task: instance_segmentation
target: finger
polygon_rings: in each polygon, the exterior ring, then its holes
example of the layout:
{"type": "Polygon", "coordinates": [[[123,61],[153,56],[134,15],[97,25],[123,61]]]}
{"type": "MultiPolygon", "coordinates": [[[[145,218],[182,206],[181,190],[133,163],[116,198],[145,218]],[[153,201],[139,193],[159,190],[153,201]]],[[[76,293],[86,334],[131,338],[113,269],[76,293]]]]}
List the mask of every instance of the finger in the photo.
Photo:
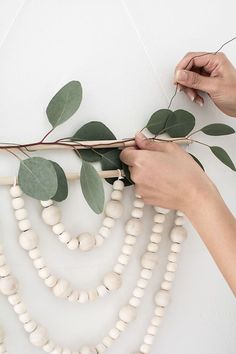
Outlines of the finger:
{"type": "Polygon", "coordinates": [[[120,152],[120,156],[121,162],[122,160],[125,164],[129,166],[133,166],[134,159],[136,155],[137,151],[138,150],[133,147],[130,147],[123,149],[121,153],[120,152]]]}
{"type": "Polygon", "coordinates": [[[138,133],[135,137],[136,144],[140,149],[145,150],[149,150],[163,152],[166,150],[166,144],[169,144],[166,142],[162,142],[155,140],[151,139],[147,139],[142,133],[138,133]]]}
{"type": "Polygon", "coordinates": [[[209,93],[213,91],[218,82],[218,79],[216,78],[199,75],[198,73],[192,71],[184,70],[178,70],[176,74],[176,81],[182,85],[197,90],[195,89],[200,90],[209,93]]]}
{"type": "Polygon", "coordinates": [[[198,93],[198,91],[190,88],[183,88],[183,92],[188,96],[191,101],[196,103],[202,107],[204,105],[204,101],[203,97],[201,97],[198,93]]]}
{"type": "Polygon", "coordinates": [[[194,67],[192,66],[200,67],[204,67],[204,68],[209,66],[209,62],[213,60],[215,60],[215,54],[214,57],[211,53],[203,52],[192,52],[187,54],[186,54],[182,60],[177,64],[175,71],[176,72],[179,70],[184,70],[182,69],[190,70],[194,67]]]}

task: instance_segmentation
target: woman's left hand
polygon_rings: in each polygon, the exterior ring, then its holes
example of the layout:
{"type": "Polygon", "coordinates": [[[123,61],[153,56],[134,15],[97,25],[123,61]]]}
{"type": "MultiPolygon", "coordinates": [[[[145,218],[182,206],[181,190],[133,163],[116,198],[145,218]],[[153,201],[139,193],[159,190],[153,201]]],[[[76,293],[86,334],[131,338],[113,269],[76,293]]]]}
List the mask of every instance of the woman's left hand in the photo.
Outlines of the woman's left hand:
{"type": "Polygon", "coordinates": [[[129,166],[131,178],[135,184],[136,194],[140,195],[146,204],[156,205],[161,207],[180,210],[187,214],[189,208],[192,208],[193,203],[197,203],[198,198],[204,194],[204,198],[210,192],[216,192],[216,188],[204,172],[188,153],[175,143],[171,142],[163,142],[146,139],[144,135],[140,133],[135,136],[137,148],[126,148],[122,151],[120,156],[121,160],[129,166]]]}

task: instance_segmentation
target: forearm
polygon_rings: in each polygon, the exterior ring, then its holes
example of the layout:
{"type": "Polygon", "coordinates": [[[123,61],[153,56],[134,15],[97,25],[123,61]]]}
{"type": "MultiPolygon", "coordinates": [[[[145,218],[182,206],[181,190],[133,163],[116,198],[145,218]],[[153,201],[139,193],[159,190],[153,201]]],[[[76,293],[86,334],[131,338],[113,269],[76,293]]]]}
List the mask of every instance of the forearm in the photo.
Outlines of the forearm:
{"type": "Polygon", "coordinates": [[[216,263],[236,297],[236,220],[235,218],[227,207],[222,198],[218,192],[210,189],[210,190],[199,194],[194,202],[187,210],[186,215],[189,219],[199,234],[214,259],[216,263]]]}

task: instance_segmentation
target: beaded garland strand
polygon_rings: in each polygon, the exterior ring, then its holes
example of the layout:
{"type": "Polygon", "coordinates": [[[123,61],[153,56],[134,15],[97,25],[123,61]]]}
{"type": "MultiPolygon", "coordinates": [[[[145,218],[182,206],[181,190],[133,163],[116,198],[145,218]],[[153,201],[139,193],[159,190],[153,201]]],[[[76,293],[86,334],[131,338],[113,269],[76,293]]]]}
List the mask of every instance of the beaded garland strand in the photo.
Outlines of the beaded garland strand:
{"type": "MultiPolygon", "coordinates": [[[[127,305],[122,308],[119,313],[119,319],[116,324],[103,339],[100,343],[92,347],[85,347],[81,348],[80,352],[74,352],[67,348],[63,348],[57,345],[48,338],[46,330],[42,327],[38,325],[32,320],[19,296],[17,282],[11,274],[9,269],[6,264],[1,245],[0,246],[0,256],[2,260],[4,272],[0,279],[0,290],[4,295],[8,296],[9,303],[13,306],[14,310],[19,316],[19,320],[23,323],[25,331],[30,334],[30,340],[33,345],[40,347],[47,353],[56,354],[99,354],[105,352],[127,327],[129,323],[135,319],[136,313],[136,309],[140,304],[145,289],[152,276],[152,271],[157,263],[156,254],[159,247],[158,245],[161,240],[161,234],[157,236],[152,234],[152,242],[147,245],[147,249],[142,258],[142,269],[140,273],[140,278],[127,305]],[[149,250],[153,243],[156,244],[155,250],[151,247],[153,251],[149,250]],[[8,270],[6,273],[6,266],[8,270]]],[[[175,271],[176,254],[181,250],[180,244],[186,237],[186,231],[182,226],[182,213],[178,212],[175,221],[176,226],[172,229],[170,236],[172,241],[171,252],[168,257],[167,271],[164,276],[164,280],[161,285],[161,289],[156,296],[156,301],[157,307],[152,322],[152,326],[158,327],[161,321],[157,318],[163,316],[165,307],[169,301],[169,291],[171,287],[171,282],[174,276],[169,274],[175,271]]],[[[144,343],[139,350],[141,354],[149,353],[151,339],[148,334],[144,339],[144,343]]],[[[157,214],[154,216],[154,220],[160,220],[164,223],[166,210],[156,207],[157,214]]]]}
{"type": "Polygon", "coordinates": [[[5,339],[5,335],[3,330],[0,326],[0,354],[9,354],[5,346],[4,341],[5,339]]]}

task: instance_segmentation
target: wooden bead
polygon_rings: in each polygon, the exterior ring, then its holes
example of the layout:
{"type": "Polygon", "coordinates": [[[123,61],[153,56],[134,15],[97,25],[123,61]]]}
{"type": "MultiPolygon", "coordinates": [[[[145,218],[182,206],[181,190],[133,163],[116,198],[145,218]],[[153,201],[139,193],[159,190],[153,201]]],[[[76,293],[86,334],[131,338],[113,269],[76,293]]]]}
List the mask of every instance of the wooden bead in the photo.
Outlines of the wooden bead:
{"type": "Polygon", "coordinates": [[[114,272],[109,272],[111,273],[107,273],[104,277],[104,284],[107,289],[111,291],[114,290],[115,290],[121,287],[121,279],[120,275],[114,272]]]}
{"type": "Polygon", "coordinates": [[[131,215],[134,219],[135,218],[139,219],[143,217],[143,210],[140,208],[135,208],[131,211],[131,215]]]}
{"type": "Polygon", "coordinates": [[[10,275],[10,267],[9,269],[8,265],[4,264],[6,265],[1,266],[0,269],[0,277],[5,277],[10,275]]]}
{"type": "Polygon", "coordinates": [[[124,245],[122,248],[122,253],[128,256],[130,256],[132,254],[133,250],[133,246],[129,245],[124,245]]]}
{"type": "Polygon", "coordinates": [[[131,246],[135,245],[137,240],[136,237],[131,235],[127,235],[125,238],[125,243],[129,245],[133,245],[131,246]]]}
{"type": "Polygon", "coordinates": [[[73,238],[68,242],[67,241],[67,245],[68,249],[73,250],[77,249],[79,247],[79,243],[78,238],[75,237],[73,238]]]}
{"type": "Polygon", "coordinates": [[[32,230],[31,229],[21,233],[19,237],[19,242],[22,248],[28,251],[29,251],[37,247],[38,243],[38,237],[36,233],[32,230]]]}
{"type": "Polygon", "coordinates": [[[135,296],[137,298],[142,298],[144,294],[144,290],[138,287],[136,287],[133,291],[133,296],[135,296]]]}
{"type": "Polygon", "coordinates": [[[168,291],[171,289],[172,285],[172,283],[166,280],[162,282],[161,285],[161,289],[168,291]]]}
{"type": "Polygon", "coordinates": [[[128,220],[125,226],[125,228],[126,232],[130,235],[136,236],[140,235],[140,234],[142,230],[142,225],[140,220],[135,218],[132,218],[128,220]]]}
{"type": "Polygon", "coordinates": [[[117,181],[114,181],[113,185],[113,189],[116,190],[122,191],[124,188],[124,182],[120,180],[115,180],[117,181]]]}
{"type": "Polygon", "coordinates": [[[20,209],[24,207],[24,201],[21,197],[17,197],[17,198],[12,199],[12,205],[15,210],[20,209]]]}
{"type": "Polygon", "coordinates": [[[178,216],[179,216],[183,217],[184,215],[184,213],[182,211],[178,210],[176,212],[177,217],[178,216]]]}
{"type": "Polygon", "coordinates": [[[115,224],[115,220],[113,218],[109,217],[105,217],[103,221],[103,226],[104,226],[108,228],[113,228],[115,224]]]}
{"type": "Polygon", "coordinates": [[[173,243],[171,246],[171,251],[175,253],[179,253],[181,250],[181,245],[178,243],[173,243]]]}
{"type": "Polygon", "coordinates": [[[164,214],[159,214],[159,213],[155,215],[154,218],[154,222],[157,223],[164,223],[165,219],[166,218],[164,214]]]}
{"type": "Polygon", "coordinates": [[[120,274],[122,274],[124,270],[125,266],[124,264],[119,263],[115,265],[113,269],[115,273],[120,274]]]}
{"type": "Polygon", "coordinates": [[[172,262],[169,262],[167,265],[167,271],[170,272],[175,272],[177,269],[177,264],[172,262]]]}
{"type": "Polygon", "coordinates": [[[62,354],[62,347],[60,347],[59,345],[55,347],[51,352],[51,354],[62,354]]]}
{"type": "Polygon", "coordinates": [[[42,214],[42,218],[46,224],[51,226],[55,225],[59,223],[61,219],[61,212],[59,208],[56,206],[52,205],[48,207],[44,209],[43,208],[42,214]]]}
{"type": "Polygon", "coordinates": [[[127,327],[127,323],[122,320],[119,320],[118,322],[117,320],[116,327],[120,332],[124,331],[127,327]]]}
{"type": "Polygon", "coordinates": [[[80,250],[84,251],[88,251],[92,249],[95,245],[95,239],[94,235],[93,235],[89,233],[83,233],[78,236],[79,244],[79,246],[80,250]]]}
{"type": "Polygon", "coordinates": [[[89,299],[89,295],[87,291],[80,291],[79,297],[78,300],[79,303],[86,303],[89,299]]]}
{"type": "Polygon", "coordinates": [[[63,223],[58,223],[54,225],[53,225],[52,229],[55,234],[58,235],[62,234],[65,230],[65,227],[63,223]]]}
{"type": "Polygon", "coordinates": [[[10,195],[15,198],[18,197],[22,196],[23,193],[21,189],[17,184],[16,186],[12,186],[10,189],[10,195]]]}
{"type": "Polygon", "coordinates": [[[140,298],[134,297],[134,296],[130,298],[129,303],[130,305],[136,308],[140,306],[140,302],[141,304],[140,298]]]}
{"type": "Polygon", "coordinates": [[[44,282],[47,287],[51,288],[55,286],[58,280],[55,276],[52,275],[50,276],[47,278],[46,278],[44,282]]]}
{"type": "Polygon", "coordinates": [[[163,317],[165,313],[165,307],[157,306],[155,309],[155,315],[161,317],[163,317]]]}
{"type": "Polygon", "coordinates": [[[103,343],[100,343],[96,345],[96,349],[98,354],[101,354],[105,352],[107,348],[105,347],[103,343]]]}
{"type": "Polygon", "coordinates": [[[33,263],[35,268],[37,269],[41,269],[45,267],[46,265],[45,260],[41,257],[36,259],[33,261],[33,263]]]}
{"type": "Polygon", "coordinates": [[[123,265],[127,265],[129,261],[130,257],[126,255],[122,254],[118,257],[118,262],[122,264],[123,265]]]}
{"type": "Polygon", "coordinates": [[[148,269],[150,269],[153,270],[157,263],[157,255],[155,253],[149,252],[145,252],[143,256],[142,255],[141,263],[143,267],[143,268],[148,269]]]}
{"type": "Polygon", "coordinates": [[[158,213],[164,214],[168,214],[170,211],[170,209],[162,208],[163,207],[154,206],[154,210],[158,213]]]}
{"type": "Polygon", "coordinates": [[[161,324],[162,320],[162,317],[156,316],[154,316],[151,321],[151,323],[152,325],[157,327],[161,324]]]}
{"type": "Polygon", "coordinates": [[[151,242],[156,243],[156,244],[160,243],[162,238],[161,234],[156,233],[152,233],[150,237],[151,242]]]}
{"type": "Polygon", "coordinates": [[[40,204],[44,207],[46,208],[52,205],[53,205],[53,200],[49,199],[51,200],[41,201],[40,200],[40,204]]]}
{"type": "Polygon", "coordinates": [[[152,335],[155,336],[157,332],[157,327],[152,325],[150,325],[147,329],[147,333],[152,335]]]}
{"type": "Polygon", "coordinates": [[[74,289],[68,297],[68,301],[73,302],[74,302],[78,301],[79,295],[79,290],[75,289],[75,291],[74,289]]]}
{"type": "Polygon", "coordinates": [[[152,345],[154,340],[154,336],[152,334],[148,334],[146,335],[145,335],[144,339],[144,343],[148,345],[152,345]]]}
{"type": "Polygon", "coordinates": [[[112,328],[109,333],[109,336],[113,339],[115,340],[116,339],[120,336],[120,333],[118,329],[116,328],[112,328]]]}
{"type": "Polygon", "coordinates": [[[49,277],[50,276],[50,272],[48,268],[47,267],[43,267],[45,268],[39,269],[38,274],[41,279],[45,279],[49,277]]]}
{"type": "Polygon", "coordinates": [[[106,216],[110,217],[114,219],[116,219],[120,218],[123,212],[123,207],[121,203],[121,202],[113,200],[112,200],[108,202],[106,206],[105,211],[106,216]]]}
{"type": "Polygon", "coordinates": [[[159,290],[156,295],[155,298],[156,305],[164,307],[168,305],[170,300],[170,296],[168,291],[164,290],[159,290]]]}
{"type": "Polygon", "coordinates": [[[172,272],[165,272],[164,275],[164,279],[169,282],[173,281],[175,276],[176,275],[172,272]]]}
{"type": "Polygon", "coordinates": [[[111,229],[107,227],[103,226],[99,229],[99,233],[103,238],[107,238],[109,236],[111,229]]]}
{"type": "Polygon", "coordinates": [[[47,332],[43,327],[39,326],[30,334],[30,342],[34,345],[38,347],[43,347],[41,346],[45,345],[48,340],[48,337],[47,332]]]}
{"type": "Polygon", "coordinates": [[[149,252],[156,253],[158,251],[159,247],[159,245],[155,243],[152,242],[147,245],[147,249],[149,252]]]}
{"type": "MultiPolygon", "coordinates": [[[[72,240],[72,237],[70,233],[66,231],[63,231],[62,233],[58,235],[59,240],[63,243],[67,244],[68,243],[72,240]]],[[[69,247],[70,249],[71,244],[69,247]]],[[[77,246],[76,249],[78,246],[77,244],[77,246]]],[[[78,244],[78,241],[77,242],[78,244]]]]}
{"type": "MultiPolygon", "coordinates": [[[[54,350],[56,346],[54,342],[51,340],[50,340],[43,346],[43,350],[48,353],[50,353],[54,350]]],[[[69,354],[71,354],[70,352],[69,354]]]]}
{"type": "Polygon", "coordinates": [[[178,243],[182,243],[187,237],[187,233],[186,229],[182,226],[176,226],[174,227],[173,227],[170,234],[170,238],[172,242],[178,243]]]}
{"type": "Polygon", "coordinates": [[[90,302],[91,301],[95,301],[98,297],[97,289],[90,289],[88,292],[90,302]]]}
{"type": "Polygon", "coordinates": [[[175,225],[180,226],[182,226],[184,222],[184,218],[182,217],[177,217],[174,222],[175,222],[175,225]]]}
{"type": "Polygon", "coordinates": [[[32,333],[37,327],[37,325],[35,321],[31,320],[30,321],[24,324],[24,328],[27,333],[32,333]]]}
{"type": "Polygon", "coordinates": [[[17,292],[18,286],[17,280],[12,276],[6,276],[8,277],[0,278],[0,293],[1,291],[3,295],[7,295],[7,296],[15,294],[17,292]]]}
{"type": "Polygon", "coordinates": [[[31,319],[30,315],[28,315],[30,314],[26,312],[24,313],[19,315],[19,321],[24,324],[29,322],[31,319]]]}
{"type": "Polygon", "coordinates": [[[62,298],[66,298],[69,294],[71,292],[71,288],[69,283],[68,281],[63,279],[59,279],[55,286],[53,288],[53,292],[56,297],[62,298]]]}
{"type": "Polygon", "coordinates": [[[141,345],[140,350],[142,353],[147,354],[148,354],[150,350],[150,346],[146,344],[142,344],[144,345],[141,345]]]}
{"type": "Polygon", "coordinates": [[[28,214],[26,209],[24,208],[20,208],[22,209],[15,210],[15,216],[16,220],[18,220],[19,221],[24,219],[27,218],[28,214]]]}
{"type": "Polygon", "coordinates": [[[163,224],[157,223],[152,227],[152,232],[156,233],[160,233],[163,232],[164,228],[163,224]]]}
{"type": "Polygon", "coordinates": [[[147,287],[148,283],[147,279],[140,278],[137,283],[137,286],[143,289],[145,289],[147,287]]]}
{"type": "Polygon", "coordinates": [[[98,294],[100,297],[106,296],[105,295],[107,294],[108,290],[104,285],[99,285],[99,287],[98,285],[96,289],[98,294]]]}
{"type": "Polygon", "coordinates": [[[122,192],[118,190],[114,190],[111,194],[111,199],[114,200],[121,201],[123,197],[123,193],[122,192]]]}
{"type": "Polygon", "coordinates": [[[139,199],[135,199],[133,203],[133,206],[136,208],[144,208],[144,204],[143,200],[139,199]]]}
{"type": "Polygon", "coordinates": [[[26,307],[24,303],[23,302],[19,302],[21,303],[15,305],[14,308],[13,308],[16,314],[22,314],[26,312],[26,307]]]}
{"type": "Polygon", "coordinates": [[[95,241],[96,247],[97,247],[101,246],[104,242],[104,238],[99,234],[96,234],[95,237],[95,241]]]}
{"type": "Polygon", "coordinates": [[[147,279],[147,280],[151,279],[152,275],[152,270],[144,269],[141,271],[141,276],[143,279],[147,279]]]}
{"type": "Polygon", "coordinates": [[[40,257],[41,256],[40,251],[38,247],[35,248],[29,251],[29,255],[31,259],[36,259],[40,257]]]}
{"type": "Polygon", "coordinates": [[[22,220],[18,222],[18,226],[21,231],[26,231],[30,229],[31,227],[31,222],[27,219],[23,219],[25,220],[22,220]]]}
{"type": "Polygon", "coordinates": [[[80,349],[80,354],[96,354],[96,353],[95,349],[91,348],[87,346],[85,346],[80,349]]]}
{"type": "Polygon", "coordinates": [[[171,262],[176,262],[177,260],[177,254],[174,252],[170,252],[172,253],[169,253],[168,257],[168,261],[171,262]]]}
{"type": "Polygon", "coordinates": [[[136,309],[132,306],[130,305],[126,305],[120,310],[119,315],[120,320],[124,321],[125,323],[129,323],[133,321],[135,319],[136,315],[136,309]]]}
{"type": "Polygon", "coordinates": [[[14,294],[9,296],[8,295],[8,300],[11,305],[13,306],[21,302],[21,298],[19,294],[17,293],[14,294]]]}

